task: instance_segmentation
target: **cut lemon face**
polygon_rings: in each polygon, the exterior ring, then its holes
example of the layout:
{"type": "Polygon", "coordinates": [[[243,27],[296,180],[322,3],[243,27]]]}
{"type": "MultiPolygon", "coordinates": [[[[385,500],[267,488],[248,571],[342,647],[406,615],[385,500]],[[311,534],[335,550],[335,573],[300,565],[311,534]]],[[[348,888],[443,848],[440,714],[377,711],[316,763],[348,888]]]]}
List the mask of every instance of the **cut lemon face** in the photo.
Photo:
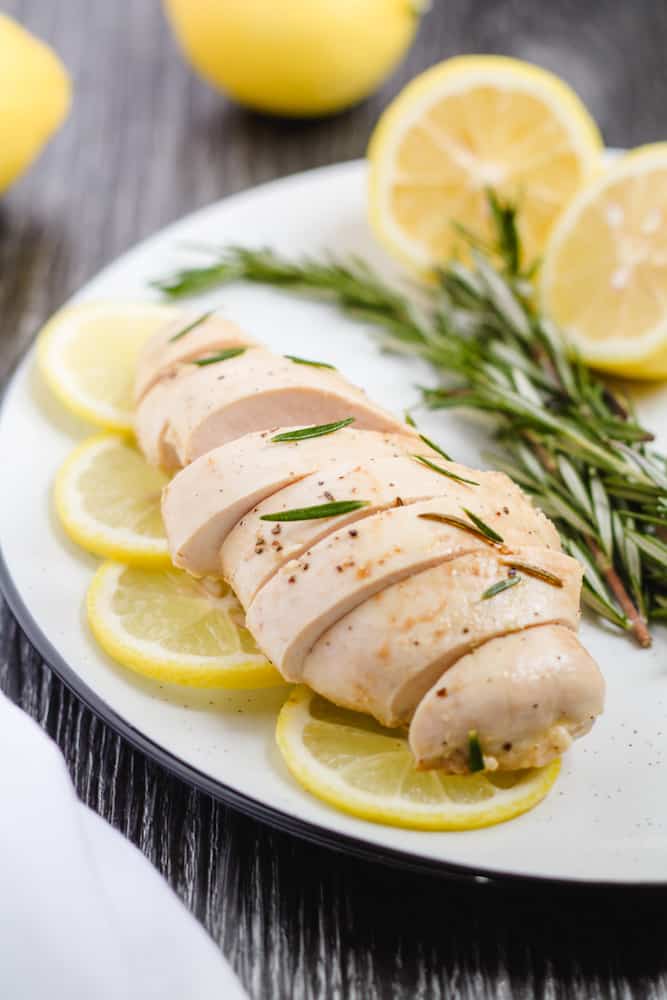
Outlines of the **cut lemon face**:
{"type": "Polygon", "coordinates": [[[605,174],[580,193],[562,216],[549,241],[541,270],[540,292],[543,308],[564,330],[588,364],[620,375],[650,379],[667,377],[667,143],[643,147],[615,161],[605,174]]]}
{"type": "Polygon", "coordinates": [[[110,562],[103,564],[95,574],[87,595],[87,610],[90,627],[101,647],[117,662],[140,674],[165,682],[199,687],[240,688],[257,688],[284,683],[278,672],[259,651],[245,625],[242,609],[230,589],[223,583],[198,581],[179,570],[152,571],[110,562]]]}
{"type": "Polygon", "coordinates": [[[433,831],[466,830],[493,825],[513,818],[533,807],[547,794],[559,774],[560,762],[555,761],[544,767],[514,772],[487,772],[464,776],[452,776],[440,771],[417,771],[406,738],[395,730],[385,729],[366,716],[338,708],[303,686],[292,692],[280,712],[276,735],[279,748],[289,769],[298,782],[312,794],[343,811],[364,819],[388,825],[433,831]]]}
{"type": "Polygon", "coordinates": [[[41,331],[38,342],[38,364],[44,378],[61,403],[76,415],[104,429],[127,432],[132,430],[134,372],[138,354],[145,341],[176,314],[172,308],[155,304],[118,302],[84,304],[63,309],[54,316],[41,331]]]}
{"type": "Polygon", "coordinates": [[[75,449],[62,466],[56,478],[54,499],[57,513],[65,531],[72,540],[93,554],[131,564],[152,567],[167,567],[171,565],[160,509],[161,490],[168,480],[164,474],[150,466],[128,438],[113,434],[102,434],[89,439],[75,449]]]}
{"type": "Polygon", "coordinates": [[[487,195],[489,189],[519,205],[519,228],[526,264],[532,262],[541,252],[557,217],[578,189],[597,170],[602,142],[596,125],[575,93],[556,76],[528,63],[500,56],[462,56],[440,63],[414,79],[382,115],[369,144],[369,208],[371,224],[382,244],[412,268],[424,273],[454,256],[464,246],[454,224],[459,223],[483,239],[492,236],[487,195]]]}

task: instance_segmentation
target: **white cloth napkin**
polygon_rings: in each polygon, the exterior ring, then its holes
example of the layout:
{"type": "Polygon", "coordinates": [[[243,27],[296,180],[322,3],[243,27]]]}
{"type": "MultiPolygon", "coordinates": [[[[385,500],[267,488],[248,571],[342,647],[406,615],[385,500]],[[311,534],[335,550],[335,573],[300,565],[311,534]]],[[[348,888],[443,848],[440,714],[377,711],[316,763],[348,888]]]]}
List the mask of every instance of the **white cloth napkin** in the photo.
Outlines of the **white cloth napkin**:
{"type": "Polygon", "coordinates": [[[246,995],[217,948],[140,852],[77,799],[60,752],[38,726],[0,693],[0,997],[10,1000],[177,1000],[242,1000],[246,995]]]}

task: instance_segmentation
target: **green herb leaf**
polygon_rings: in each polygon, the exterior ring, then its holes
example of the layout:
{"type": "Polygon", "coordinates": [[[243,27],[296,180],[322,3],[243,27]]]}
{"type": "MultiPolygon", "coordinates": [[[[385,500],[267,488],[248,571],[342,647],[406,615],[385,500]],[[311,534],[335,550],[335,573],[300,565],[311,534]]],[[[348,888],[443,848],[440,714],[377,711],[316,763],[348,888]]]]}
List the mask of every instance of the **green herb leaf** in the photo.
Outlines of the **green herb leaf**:
{"type": "Polygon", "coordinates": [[[409,410],[406,410],[404,414],[404,420],[407,425],[413,428],[417,428],[417,425],[409,410]]]}
{"type": "Polygon", "coordinates": [[[522,579],[518,573],[512,576],[509,576],[498,581],[486,589],[483,593],[481,597],[482,600],[487,600],[518,584],[522,579]]]}
{"type": "Polygon", "coordinates": [[[563,588],[563,580],[556,575],[540,567],[520,561],[512,559],[513,560],[504,560],[502,564],[519,571],[520,570],[527,575],[537,578],[555,587],[559,588],[563,588]]]}
{"type": "Polygon", "coordinates": [[[328,369],[336,371],[337,369],[331,364],[323,362],[307,359],[297,356],[287,354],[283,356],[297,364],[311,366],[317,368],[328,369]]]}
{"type": "Polygon", "coordinates": [[[346,500],[332,502],[314,506],[262,515],[260,519],[264,521],[275,522],[287,522],[326,518],[346,514],[369,506],[370,502],[363,500],[346,500]]]}
{"type": "Polygon", "coordinates": [[[466,508],[462,508],[465,513],[475,526],[486,538],[495,543],[501,544],[504,542],[504,538],[475,514],[466,508]]]}
{"type": "Polygon", "coordinates": [[[243,354],[248,349],[245,347],[237,347],[223,350],[213,355],[195,360],[191,363],[200,367],[206,366],[234,358],[243,354]]]}
{"type": "MultiPolygon", "coordinates": [[[[419,513],[418,518],[430,521],[447,524],[453,526],[487,542],[491,541],[487,534],[476,527],[464,518],[453,515],[434,512],[419,513]]],[[[496,544],[492,540],[490,544],[496,544]]]]}
{"type": "MultiPolygon", "coordinates": [[[[439,454],[447,461],[453,461],[449,455],[438,445],[426,436],[422,434],[418,435],[422,441],[429,447],[434,451],[439,454]]],[[[467,482],[471,481],[465,480],[467,482]]]]}
{"type": "Polygon", "coordinates": [[[429,459],[423,456],[413,454],[411,457],[438,473],[455,481],[470,485],[479,486],[479,483],[462,477],[448,470],[433,462],[429,459]]]}
{"type": "Polygon", "coordinates": [[[469,771],[472,773],[483,771],[485,766],[480,742],[476,730],[470,730],[468,734],[468,761],[469,771]]]}
{"type": "Polygon", "coordinates": [[[180,330],[170,338],[168,342],[172,343],[177,341],[204,322],[214,314],[215,310],[209,310],[201,315],[193,321],[180,330]]]}
{"type": "Polygon", "coordinates": [[[271,442],[287,442],[304,440],[330,434],[348,426],[354,422],[355,417],[349,417],[340,421],[332,423],[320,425],[315,425],[281,433],[276,435],[271,438],[271,442]]]}

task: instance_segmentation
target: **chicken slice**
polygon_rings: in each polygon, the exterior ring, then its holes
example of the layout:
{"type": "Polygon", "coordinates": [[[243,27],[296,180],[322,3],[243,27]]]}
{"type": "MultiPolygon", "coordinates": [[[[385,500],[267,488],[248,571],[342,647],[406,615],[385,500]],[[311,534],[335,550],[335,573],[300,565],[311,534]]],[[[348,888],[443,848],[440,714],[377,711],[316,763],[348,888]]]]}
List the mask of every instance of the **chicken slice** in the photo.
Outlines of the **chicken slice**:
{"type": "Polygon", "coordinates": [[[542,625],[489,641],[462,658],[437,681],[418,706],[411,723],[409,734],[410,745],[418,765],[423,768],[442,768],[453,773],[468,772],[469,734],[474,731],[478,736],[486,767],[510,770],[543,765],[566,750],[574,739],[587,733],[603,708],[604,682],[598,667],[571,630],[558,625],[542,625]]]}
{"type": "MultiPolygon", "coordinates": [[[[444,496],[406,506],[393,508],[358,521],[354,537],[344,528],[310,548],[300,558],[287,562],[259,592],[246,611],[247,626],[266,655],[290,682],[300,680],[305,656],[321,635],[339,619],[379,591],[405,578],[446,560],[489,545],[485,539],[453,525],[425,519],[419,515],[448,512],[465,518],[458,498],[444,496]]],[[[536,512],[526,500],[522,509],[508,508],[509,514],[505,516],[488,491],[478,486],[470,486],[467,508],[501,533],[509,547],[523,544],[532,531],[527,520],[530,513],[536,518],[536,512]]]]}
{"type": "Polygon", "coordinates": [[[338,704],[370,713],[386,726],[407,724],[422,697],[453,663],[484,641],[534,625],[555,622],[577,630],[582,571],[579,563],[565,554],[540,547],[516,547],[510,556],[488,547],[420,572],[382,591],[353,610],[325,632],[304,659],[303,682],[338,704]],[[511,567],[512,563],[538,568],[558,578],[563,584],[561,588],[511,567]],[[519,583],[491,597],[483,598],[488,588],[518,572],[519,583]]]}
{"type": "MultiPolygon", "coordinates": [[[[283,564],[302,555],[308,547],[314,545],[333,532],[399,502],[407,504],[441,495],[448,496],[448,507],[458,511],[470,501],[471,486],[446,477],[408,456],[381,459],[371,465],[355,456],[355,465],[340,464],[314,473],[273,494],[246,515],[224,541],[221,554],[223,573],[244,606],[248,606],[258,591],[283,564]],[[264,515],[347,499],[368,501],[369,506],[346,515],[270,525],[261,520],[264,515]]],[[[558,545],[557,537],[548,521],[534,511],[517,486],[501,473],[477,472],[456,464],[439,460],[452,474],[479,482],[481,487],[488,490],[501,507],[510,504],[515,512],[520,509],[528,527],[533,527],[544,542],[558,545]]]]}
{"type": "Polygon", "coordinates": [[[363,461],[368,467],[388,456],[399,456],[414,447],[415,439],[406,427],[403,434],[381,434],[349,427],[321,437],[292,442],[276,443],[270,439],[287,428],[278,428],[246,435],[199,458],[176,475],[163,492],[162,513],[172,558],[176,565],[198,576],[221,574],[220,551],[224,540],[237,523],[256,505],[278,490],[318,470],[324,471],[352,461],[363,461]]]}
{"type": "MultiPolygon", "coordinates": [[[[357,428],[393,433],[405,432],[405,425],[369,401],[362,390],[349,384],[336,372],[298,364],[260,348],[253,348],[234,358],[191,370],[183,370],[167,383],[160,383],[167,391],[158,398],[164,422],[151,418],[151,427],[173,450],[182,466],[215,448],[248,433],[279,425],[284,427],[329,423],[352,417],[357,428]]],[[[143,442],[147,436],[141,427],[145,419],[144,408],[152,409],[151,395],[160,387],[155,387],[144,399],[137,412],[136,420],[139,440],[143,442]]],[[[152,453],[158,449],[148,440],[147,447],[152,453]]]]}
{"type": "Polygon", "coordinates": [[[245,333],[235,324],[213,313],[197,323],[201,313],[179,312],[171,321],[147,341],[138,360],[135,381],[135,404],[139,402],[156,383],[175,374],[182,365],[229,348],[245,346],[256,346],[257,342],[245,333]],[[191,324],[193,328],[182,334],[191,324]]]}

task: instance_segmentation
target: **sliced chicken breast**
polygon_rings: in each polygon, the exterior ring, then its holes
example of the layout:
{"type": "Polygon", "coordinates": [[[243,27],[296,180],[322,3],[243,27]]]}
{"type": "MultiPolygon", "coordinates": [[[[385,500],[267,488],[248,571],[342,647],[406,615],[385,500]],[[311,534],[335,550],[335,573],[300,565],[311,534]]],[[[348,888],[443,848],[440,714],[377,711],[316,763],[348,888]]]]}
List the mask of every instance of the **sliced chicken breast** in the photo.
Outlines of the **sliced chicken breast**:
{"type": "Polygon", "coordinates": [[[394,726],[408,723],[422,697],[449,667],[479,644],[499,636],[540,624],[557,623],[575,630],[578,625],[582,570],[579,564],[565,554],[540,547],[518,547],[508,556],[488,547],[420,572],[382,591],[353,610],[322,635],[304,659],[302,679],[317,692],[344,706],[370,713],[384,725],[394,726]],[[515,568],[521,565],[547,572],[562,582],[561,588],[515,568]],[[494,584],[514,578],[520,582],[491,597],[483,597],[494,584]]]}
{"type": "MultiPolygon", "coordinates": [[[[178,456],[179,464],[184,466],[212,449],[244,435],[273,426],[296,426],[334,422],[352,416],[357,428],[397,433],[405,432],[405,425],[385,411],[369,402],[362,390],[350,385],[336,372],[298,364],[259,348],[252,348],[235,358],[181,372],[166,384],[168,391],[160,396],[160,404],[163,408],[163,424],[156,420],[153,425],[178,456]]],[[[141,429],[144,407],[150,404],[150,392],[137,411],[138,438],[143,441],[145,435],[141,429]]]]}
{"type": "Polygon", "coordinates": [[[455,774],[469,771],[469,733],[477,732],[486,768],[509,770],[543,765],[566,750],[574,738],[585,734],[603,709],[604,681],[597,666],[572,631],[559,625],[543,625],[489,641],[461,659],[437,681],[419,705],[411,722],[409,734],[410,745],[419,766],[425,768],[442,768],[455,774]]]}
{"type": "MultiPolygon", "coordinates": [[[[287,562],[259,592],[246,611],[246,624],[265,653],[289,681],[301,680],[304,657],[322,634],[342,617],[379,591],[405,578],[439,563],[489,545],[485,539],[451,524],[425,519],[422,515],[453,513],[463,518],[459,498],[441,497],[387,510],[357,522],[355,536],[344,528],[310,548],[300,558],[287,562]]],[[[515,512],[510,508],[506,516],[485,489],[470,486],[469,509],[501,534],[508,546],[520,545],[531,532],[526,523],[527,512],[515,512]]],[[[528,511],[536,512],[528,503],[528,511]]]]}
{"type": "Polygon", "coordinates": [[[149,390],[161,380],[175,374],[185,364],[230,348],[245,346],[256,346],[257,342],[245,333],[235,324],[215,314],[209,315],[199,323],[200,313],[179,311],[171,321],[146,342],[138,360],[135,381],[135,402],[139,403],[149,390]]]}
{"type": "Polygon", "coordinates": [[[228,534],[252,508],[280,489],[314,472],[361,460],[369,469],[377,462],[389,456],[397,457],[414,448],[415,439],[406,427],[403,434],[381,434],[349,427],[325,436],[292,442],[276,443],[270,439],[288,428],[278,428],[246,435],[199,458],[176,475],[163,492],[162,513],[172,558],[176,565],[198,576],[221,574],[220,550],[228,534]]]}
{"type": "MultiPolygon", "coordinates": [[[[249,605],[258,591],[283,564],[302,555],[307,548],[319,542],[329,534],[383,509],[401,502],[405,505],[440,495],[448,496],[448,508],[459,510],[471,502],[471,491],[480,489],[444,476],[409,456],[381,459],[370,465],[364,460],[351,465],[337,464],[314,473],[273,494],[247,514],[225,540],[221,552],[223,573],[244,606],[249,605]],[[341,500],[366,500],[369,506],[346,515],[327,518],[270,524],[262,520],[263,515],[304,508],[341,500]]],[[[550,523],[535,511],[520,490],[504,474],[477,472],[460,465],[439,461],[451,474],[476,481],[493,495],[495,501],[509,510],[509,506],[546,544],[558,542],[550,523]]],[[[420,452],[429,451],[420,444],[420,452]]]]}

